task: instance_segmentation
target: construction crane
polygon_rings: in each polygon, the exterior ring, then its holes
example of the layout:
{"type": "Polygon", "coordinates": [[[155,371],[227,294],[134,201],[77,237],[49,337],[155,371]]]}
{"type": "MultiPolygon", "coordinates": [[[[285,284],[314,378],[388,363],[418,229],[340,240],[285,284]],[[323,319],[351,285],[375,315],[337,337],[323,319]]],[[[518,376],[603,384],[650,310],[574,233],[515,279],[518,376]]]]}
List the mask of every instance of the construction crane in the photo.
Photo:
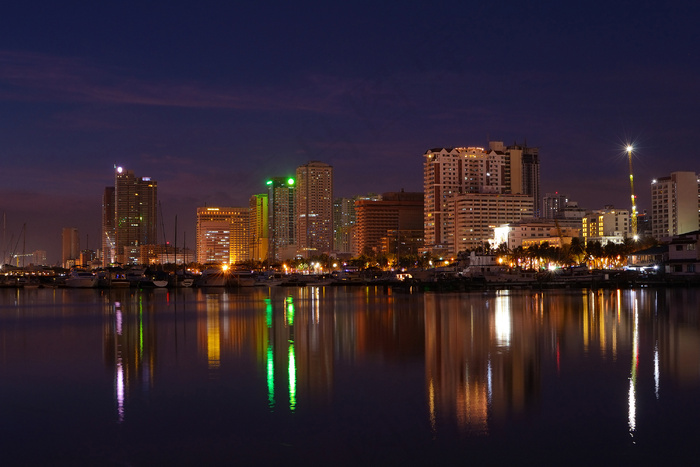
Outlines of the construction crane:
{"type": "Polygon", "coordinates": [[[629,167],[629,172],[631,195],[632,208],[631,217],[631,231],[633,239],[637,240],[637,221],[636,198],[634,188],[633,174],[632,157],[633,145],[627,145],[626,150],[628,155],[629,167]]]}

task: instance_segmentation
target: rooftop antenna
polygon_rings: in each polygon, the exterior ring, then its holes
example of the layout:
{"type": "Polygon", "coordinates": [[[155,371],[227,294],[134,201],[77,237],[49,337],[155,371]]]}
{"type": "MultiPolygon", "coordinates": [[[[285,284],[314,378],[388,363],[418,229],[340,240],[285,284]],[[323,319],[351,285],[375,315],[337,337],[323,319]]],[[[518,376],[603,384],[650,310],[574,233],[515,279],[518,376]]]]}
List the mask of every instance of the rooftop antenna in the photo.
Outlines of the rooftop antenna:
{"type": "Polygon", "coordinates": [[[633,147],[630,143],[626,148],[628,156],[629,168],[629,174],[631,194],[632,211],[631,214],[631,231],[633,239],[637,240],[637,217],[636,198],[634,190],[633,174],[632,157],[633,147]]]}

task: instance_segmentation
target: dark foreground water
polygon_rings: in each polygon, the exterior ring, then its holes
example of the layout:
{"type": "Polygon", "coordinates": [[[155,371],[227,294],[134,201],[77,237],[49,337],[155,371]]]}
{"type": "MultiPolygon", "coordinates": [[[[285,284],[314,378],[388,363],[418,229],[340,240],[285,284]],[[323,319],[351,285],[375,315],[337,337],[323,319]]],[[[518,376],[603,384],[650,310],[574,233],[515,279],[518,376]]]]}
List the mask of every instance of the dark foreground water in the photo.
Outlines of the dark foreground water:
{"type": "Polygon", "coordinates": [[[614,465],[685,464],[700,455],[700,291],[692,289],[398,294],[382,288],[307,288],[303,289],[193,290],[136,290],[0,289],[0,465],[529,465],[614,465]]]}

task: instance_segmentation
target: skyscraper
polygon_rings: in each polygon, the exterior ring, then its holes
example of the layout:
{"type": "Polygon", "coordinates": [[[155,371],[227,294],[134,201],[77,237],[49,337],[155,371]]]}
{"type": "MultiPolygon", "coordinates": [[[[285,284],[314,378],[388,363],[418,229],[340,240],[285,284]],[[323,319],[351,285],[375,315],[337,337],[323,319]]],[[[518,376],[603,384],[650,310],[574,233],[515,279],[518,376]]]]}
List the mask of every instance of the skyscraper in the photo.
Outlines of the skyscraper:
{"type": "Polygon", "coordinates": [[[296,168],[296,228],[297,252],[306,258],[319,254],[331,252],[333,241],[333,167],[322,162],[313,161],[296,168]]]}
{"type": "Polygon", "coordinates": [[[668,238],[677,235],[698,230],[700,226],[699,214],[700,210],[700,178],[693,172],[673,172],[668,176],[653,180],[651,185],[652,221],[652,236],[657,239],[668,238]]]}
{"type": "Polygon", "coordinates": [[[267,181],[268,193],[268,260],[273,261],[279,261],[292,258],[296,255],[296,185],[294,178],[275,177],[267,181]]]}
{"type": "Polygon", "coordinates": [[[152,180],[148,177],[136,177],[132,171],[125,170],[121,167],[115,167],[115,179],[113,203],[114,211],[113,222],[110,226],[111,215],[110,198],[112,187],[106,187],[103,198],[103,222],[102,229],[103,261],[107,261],[107,250],[111,250],[112,232],[113,232],[114,255],[110,254],[116,262],[124,264],[135,264],[139,262],[140,244],[155,244],[157,240],[157,182],[152,180]]]}

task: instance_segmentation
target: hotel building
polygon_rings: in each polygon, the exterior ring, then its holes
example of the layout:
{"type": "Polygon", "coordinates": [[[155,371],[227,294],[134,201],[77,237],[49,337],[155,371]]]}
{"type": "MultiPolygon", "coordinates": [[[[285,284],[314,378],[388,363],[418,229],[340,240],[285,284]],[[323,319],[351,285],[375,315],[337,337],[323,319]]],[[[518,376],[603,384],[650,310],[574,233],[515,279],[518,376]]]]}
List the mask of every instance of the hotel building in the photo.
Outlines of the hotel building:
{"type": "Polygon", "coordinates": [[[470,193],[452,197],[449,201],[449,209],[456,214],[448,218],[448,228],[454,232],[453,237],[454,247],[449,254],[455,254],[461,251],[472,250],[482,247],[494,237],[494,229],[502,224],[516,222],[533,216],[533,200],[532,196],[522,195],[482,193],[470,193]]]}
{"type": "Polygon", "coordinates": [[[605,209],[593,211],[585,215],[582,220],[582,228],[581,235],[585,243],[593,241],[599,241],[603,246],[609,242],[621,244],[630,234],[630,211],[623,209],[615,209],[611,206],[606,206],[605,209]]]}
{"type": "Polygon", "coordinates": [[[674,236],[698,230],[700,229],[700,178],[693,172],[673,172],[668,176],[653,180],[651,186],[651,200],[652,210],[651,214],[652,224],[652,236],[657,239],[668,239],[674,236]]]}
{"type": "Polygon", "coordinates": [[[249,208],[243,207],[199,207],[197,211],[197,228],[196,232],[197,250],[197,262],[202,263],[234,264],[247,261],[249,257],[249,240],[248,236],[249,226],[249,208]]]}
{"type": "Polygon", "coordinates": [[[297,253],[306,258],[321,254],[330,254],[333,243],[333,167],[323,162],[313,161],[296,168],[296,231],[297,253]]]}

